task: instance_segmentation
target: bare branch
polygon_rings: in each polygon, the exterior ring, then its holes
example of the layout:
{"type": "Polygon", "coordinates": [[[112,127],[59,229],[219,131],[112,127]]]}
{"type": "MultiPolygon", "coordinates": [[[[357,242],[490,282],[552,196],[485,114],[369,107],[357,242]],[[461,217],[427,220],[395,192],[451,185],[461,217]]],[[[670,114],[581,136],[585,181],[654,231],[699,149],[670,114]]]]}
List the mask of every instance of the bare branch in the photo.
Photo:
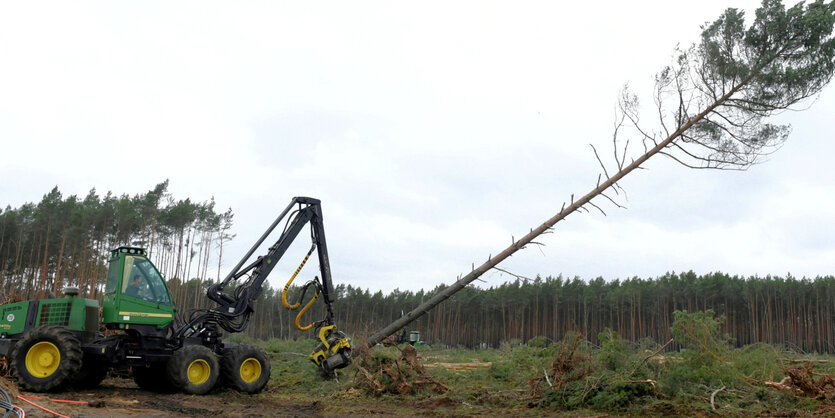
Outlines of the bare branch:
{"type": "MultiPolygon", "coordinates": [[[[621,164],[622,158],[618,158],[618,150],[617,141],[618,133],[620,129],[623,125],[626,118],[625,114],[621,114],[620,120],[616,124],[614,129],[612,141],[613,141],[613,147],[614,159],[618,166],[618,169],[621,170],[622,168],[622,162],[621,164]]],[[[626,150],[624,149],[624,159],[626,150]]],[[[628,145],[628,138],[627,143],[628,145]]]]}
{"type": "Polygon", "coordinates": [[[604,193],[601,193],[600,195],[607,199],[613,204],[619,208],[626,209],[626,207],[621,205],[615,201],[609,196],[604,193]]]}
{"type": "Polygon", "coordinates": [[[657,350],[646,357],[636,366],[628,376],[629,377],[630,377],[644,364],[651,358],[656,356],[672,343],[674,340],[672,337],[671,339],[657,350]]]}
{"type": "Polygon", "coordinates": [[[599,210],[604,216],[607,216],[607,214],[598,206],[591,201],[589,201],[588,204],[599,210]]]}
{"type": "Polygon", "coordinates": [[[626,156],[628,152],[628,148],[630,143],[630,139],[628,138],[626,139],[623,150],[621,160],[617,162],[618,164],[618,169],[622,171],[625,162],[626,156]]]}
{"type": "Polygon", "coordinates": [[[710,403],[713,410],[715,411],[716,409],[714,402],[715,397],[718,393],[723,391],[726,389],[724,385],[720,388],[715,390],[711,393],[710,399],[710,403]]]}
{"type": "MultiPolygon", "coordinates": [[[[616,194],[620,195],[620,193],[623,193],[625,199],[628,201],[628,196],[625,190],[621,187],[619,183],[615,183],[611,186],[615,189],[616,194]]],[[[643,169],[642,167],[638,167],[638,169],[643,169]]]]}
{"type": "Polygon", "coordinates": [[[595,156],[605,175],[608,180],[610,177],[607,171],[605,166],[600,158],[594,145],[590,144],[589,144],[592,148],[595,156]]]}
{"type": "Polygon", "coordinates": [[[523,280],[527,282],[533,280],[529,278],[521,275],[516,274],[501,268],[495,266],[491,268],[515,277],[522,280],[523,280]]]}

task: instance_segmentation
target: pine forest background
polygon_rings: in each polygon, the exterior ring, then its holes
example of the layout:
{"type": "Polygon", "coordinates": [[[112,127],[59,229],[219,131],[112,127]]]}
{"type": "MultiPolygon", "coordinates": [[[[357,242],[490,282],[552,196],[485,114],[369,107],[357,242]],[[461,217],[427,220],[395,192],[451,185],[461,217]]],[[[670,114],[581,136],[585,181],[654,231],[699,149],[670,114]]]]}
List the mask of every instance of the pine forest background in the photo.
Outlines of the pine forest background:
{"type": "MultiPolygon", "coordinates": [[[[521,343],[540,336],[557,342],[569,331],[576,331],[596,343],[598,334],[608,328],[633,341],[647,338],[663,343],[671,338],[670,328],[675,310],[698,311],[711,309],[723,317],[723,332],[738,346],[760,342],[784,345],[802,352],[835,353],[835,277],[828,275],[812,279],[787,276],[741,277],[718,273],[702,275],[689,272],[681,274],[669,273],[657,278],[617,280],[568,278],[560,276],[511,281],[491,288],[467,287],[409,326],[409,330],[419,330],[427,343],[450,346],[495,347],[504,342],[521,343]]],[[[83,198],[73,195],[65,197],[55,187],[38,203],[0,209],[0,302],[38,298],[51,292],[58,296],[64,286],[78,286],[82,296],[101,299],[109,250],[120,245],[133,244],[147,247],[152,261],[166,277],[181,313],[210,305],[204,291],[223,273],[223,248],[232,238],[233,210],[217,211],[214,201],[177,200],[167,192],[167,180],[147,192],[136,196],[107,194],[100,196],[93,189],[83,198]]],[[[337,266],[333,266],[336,273],[336,324],[358,338],[378,330],[444,288],[444,284],[430,291],[395,291],[385,294],[339,282],[337,266]]],[[[282,308],[280,289],[267,287],[256,306],[256,315],[246,332],[254,338],[309,338],[311,333],[294,330],[294,314],[282,308]]],[[[314,311],[316,320],[323,313],[314,311]]]]}

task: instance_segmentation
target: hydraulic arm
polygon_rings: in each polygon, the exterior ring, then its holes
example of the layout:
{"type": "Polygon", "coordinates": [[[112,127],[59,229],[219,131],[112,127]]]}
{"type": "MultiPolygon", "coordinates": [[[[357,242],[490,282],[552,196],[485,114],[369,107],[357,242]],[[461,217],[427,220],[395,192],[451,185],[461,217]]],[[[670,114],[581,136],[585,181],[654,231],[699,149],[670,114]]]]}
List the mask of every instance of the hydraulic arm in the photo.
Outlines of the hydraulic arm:
{"type": "Polygon", "coordinates": [[[335,298],[329,261],[320,201],[309,197],[295,197],[278,217],[227,276],[224,280],[209,287],[206,295],[219,306],[200,312],[174,333],[176,338],[202,337],[205,343],[219,327],[230,332],[239,332],[245,329],[254,310],[254,303],[263,291],[262,285],[278,262],[305,227],[310,225],[311,248],[304,260],[285,286],[282,295],[283,305],[290,310],[299,308],[306,293],[312,290],[313,296],[296,317],[296,326],[301,330],[308,330],[315,327],[320,343],[309,358],[327,374],[350,363],[350,343],[346,335],[335,327],[332,306],[335,298]],[[321,278],[316,277],[303,285],[297,302],[293,304],[287,303],[287,293],[292,282],[315,249],[317,251],[321,278]],[[300,324],[301,317],[321,295],[326,306],[325,317],[306,326],[300,324]],[[255,252],[272,233],[286,216],[287,220],[281,234],[265,255],[259,256],[252,262],[244,267],[255,252]],[[247,278],[229,293],[223,292],[233,280],[237,281],[246,276],[247,278]]]}

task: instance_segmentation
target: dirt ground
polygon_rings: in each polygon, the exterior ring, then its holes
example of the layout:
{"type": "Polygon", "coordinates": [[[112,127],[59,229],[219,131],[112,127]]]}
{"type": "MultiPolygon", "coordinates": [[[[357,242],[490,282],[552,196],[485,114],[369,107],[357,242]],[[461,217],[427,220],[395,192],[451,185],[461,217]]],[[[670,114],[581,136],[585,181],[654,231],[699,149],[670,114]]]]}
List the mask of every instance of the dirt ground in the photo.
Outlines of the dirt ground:
{"type": "MultiPolygon", "coordinates": [[[[213,417],[258,417],[385,416],[487,416],[491,415],[522,416],[542,416],[542,411],[528,410],[504,410],[500,408],[472,406],[446,396],[418,399],[408,397],[397,400],[389,398],[385,400],[369,398],[354,388],[330,395],[317,395],[305,396],[290,393],[270,384],[261,394],[251,395],[227,389],[217,389],[206,395],[201,396],[178,393],[170,394],[153,393],[139,389],[132,380],[119,377],[108,377],[95,390],[75,391],[71,390],[54,394],[46,394],[21,392],[21,394],[56,399],[86,401],[95,406],[69,404],[35,399],[38,404],[66,416],[75,417],[213,417]]],[[[27,417],[55,417],[18,399],[13,403],[24,408],[27,417]]],[[[561,414],[545,414],[557,416],[561,414]]]]}
{"type": "MultiPolygon", "coordinates": [[[[95,390],[73,391],[51,394],[21,392],[21,394],[55,399],[87,401],[91,405],[82,405],[62,403],[45,400],[32,400],[36,403],[61,414],[73,417],[147,417],[240,416],[321,416],[318,401],[304,402],[293,401],[280,396],[269,388],[260,394],[252,395],[224,389],[214,391],[208,395],[198,396],[179,393],[171,394],[161,394],[141,390],[130,380],[117,377],[109,377],[95,390]]],[[[13,402],[24,409],[27,417],[52,417],[54,416],[22,401],[13,402]]]]}

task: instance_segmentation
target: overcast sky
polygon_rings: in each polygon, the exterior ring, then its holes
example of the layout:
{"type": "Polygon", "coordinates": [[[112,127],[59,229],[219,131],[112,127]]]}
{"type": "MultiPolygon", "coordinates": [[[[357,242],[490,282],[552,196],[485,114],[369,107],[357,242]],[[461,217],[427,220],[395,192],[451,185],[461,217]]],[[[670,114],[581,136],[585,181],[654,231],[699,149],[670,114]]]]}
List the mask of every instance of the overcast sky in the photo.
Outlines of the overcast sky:
{"type": "MultiPolygon", "coordinates": [[[[457,277],[556,213],[572,193],[580,197],[596,184],[598,166],[588,143],[609,154],[617,93],[625,82],[649,103],[652,75],[669,62],[674,46],[696,42],[702,23],[716,19],[727,6],[743,8],[751,18],[758,1],[658,2],[630,2],[206,2],[3,2],[0,10],[0,206],[36,202],[56,184],[66,196],[90,191],[141,194],[167,178],[175,198],[216,199],[219,209],[233,208],[237,237],[225,251],[225,267],[231,267],[295,195],[321,198],[335,282],[376,290],[433,288],[457,277]]],[[[816,276],[835,273],[835,193],[831,192],[835,175],[835,87],[829,86],[808,111],[783,113],[779,121],[794,125],[788,143],[766,163],[744,172],[692,171],[660,157],[624,180],[629,209],[571,216],[540,242],[547,246],[520,252],[501,267],[527,277],[557,275],[602,278],[655,277],[669,271],[724,272],[732,274],[816,276]]],[[[270,280],[280,287],[309,245],[300,241],[270,280]]],[[[478,286],[492,287],[513,278],[494,270],[478,286]]],[[[317,267],[312,262],[301,276],[311,278],[317,267]]]]}

